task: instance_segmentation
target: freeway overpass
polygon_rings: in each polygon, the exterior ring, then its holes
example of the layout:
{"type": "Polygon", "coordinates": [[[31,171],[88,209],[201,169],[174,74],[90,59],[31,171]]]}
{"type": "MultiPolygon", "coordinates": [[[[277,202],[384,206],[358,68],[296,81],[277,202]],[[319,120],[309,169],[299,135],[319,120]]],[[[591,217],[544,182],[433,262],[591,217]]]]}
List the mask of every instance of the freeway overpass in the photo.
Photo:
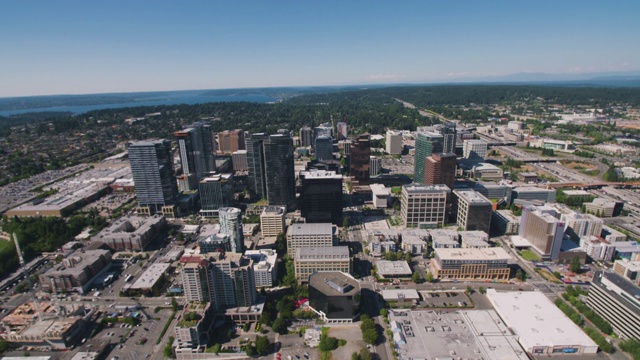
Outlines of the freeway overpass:
{"type": "Polygon", "coordinates": [[[640,182],[595,182],[591,183],[577,182],[570,182],[572,183],[564,182],[556,182],[552,183],[548,183],[547,186],[557,189],[558,188],[569,188],[592,189],[598,189],[609,186],[617,188],[640,188],[640,182]]]}

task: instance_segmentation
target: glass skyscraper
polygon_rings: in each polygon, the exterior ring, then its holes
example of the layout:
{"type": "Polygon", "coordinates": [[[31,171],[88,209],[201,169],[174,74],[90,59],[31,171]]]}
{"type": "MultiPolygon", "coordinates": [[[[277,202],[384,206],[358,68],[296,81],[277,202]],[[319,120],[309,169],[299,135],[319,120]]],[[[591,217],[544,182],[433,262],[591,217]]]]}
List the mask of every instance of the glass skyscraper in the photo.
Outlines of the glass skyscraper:
{"type": "Polygon", "coordinates": [[[175,205],[178,194],[178,190],[173,167],[170,142],[167,140],[154,140],[152,141],[141,141],[132,143],[129,148],[128,152],[138,205],[142,207],[148,207],[151,212],[161,212],[163,206],[175,205]]]}
{"type": "Polygon", "coordinates": [[[443,153],[443,136],[437,132],[431,131],[418,131],[415,144],[414,174],[414,183],[423,183],[425,174],[425,160],[434,153],[443,153]]]}

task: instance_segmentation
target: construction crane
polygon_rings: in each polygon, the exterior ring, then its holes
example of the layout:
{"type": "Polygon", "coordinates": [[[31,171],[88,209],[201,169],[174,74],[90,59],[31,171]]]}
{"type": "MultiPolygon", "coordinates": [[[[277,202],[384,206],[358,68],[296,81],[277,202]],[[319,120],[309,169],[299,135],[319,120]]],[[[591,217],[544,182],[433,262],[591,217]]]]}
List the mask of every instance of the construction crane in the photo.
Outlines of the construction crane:
{"type": "Polygon", "coordinates": [[[28,269],[24,260],[22,252],[20,248],[17,236],[14,232],[13,234],[13,238],[19,258],[19,262],[20,264],[30,292],[35,309],[38,321],[41,321],[40,307],[36,296],[35,291],[32,285],[29,273],[29,269],[28,269]]]}

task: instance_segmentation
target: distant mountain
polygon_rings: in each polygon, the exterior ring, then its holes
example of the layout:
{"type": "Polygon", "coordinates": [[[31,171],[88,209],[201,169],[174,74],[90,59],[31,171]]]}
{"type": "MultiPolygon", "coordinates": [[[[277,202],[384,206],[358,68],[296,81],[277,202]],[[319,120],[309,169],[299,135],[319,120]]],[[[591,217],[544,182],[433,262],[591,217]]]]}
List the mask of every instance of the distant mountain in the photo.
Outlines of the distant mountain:
{"type": "Polygon", "coordinates": [[[482,77],[463,77],[435,82],[438,83],[461,84],[479,84],[483,83],[498,84],[527,84],[556,86],[560,85],[569,86],[585,86],[589,85],[596,86],[610,86],[615,87],[640,86],[640,71],[634,71],[630,72],[618,72],[584,73],[579,74],[571,73],[561,73],[555,74],[551,73],[531,72],[524,72],[498,76],[482,77]]]}

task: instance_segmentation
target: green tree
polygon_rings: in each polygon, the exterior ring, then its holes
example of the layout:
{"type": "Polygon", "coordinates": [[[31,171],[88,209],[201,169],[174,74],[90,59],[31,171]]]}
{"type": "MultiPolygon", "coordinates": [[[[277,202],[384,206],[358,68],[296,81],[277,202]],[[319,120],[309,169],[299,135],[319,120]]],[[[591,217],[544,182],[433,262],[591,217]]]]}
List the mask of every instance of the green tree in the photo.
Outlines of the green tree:
{"type": "Polygon", "coordinates": [[[416,271],[412,274],[412,278],[411,278],[414,283],[419,284],[422,282],[422,278],[419,272],[417,271],[416,271]]]}
{"type": "Polygon", "coordinates": [[[172,345],[174,341],[174,338],[171,336],[169,336],[168,341],[164,348],[163,349],[163,353],[164,357],[169,358],[174,358],[174,355],[172,345]]]}
{"type": "Polygon", "coordinates": [[[581,269],[581,265],[580,258],[577,256],[576,256],[572,258],[569,265],[570,270],[575,273],[579,273],[581,269]]]}
{"type": "Polygon", "coordinates": [[[255,342],[256,353],[261,356],[266,356],[269,352],[270,346],[270,342],[266,336],[257,336],[255,342]]]}
{"type": "Polygon", "coordinates": [[[385,317],[389,316],[388,315],[388,310],[384,308],[380,309],[380,313],[379,311],[380,316],[385,317]]]}
{"type": "Polygon", "coordinates": [[[470,295],[471,294],[473,293],[473,290],[471,286],[469,285],[467,285],[465,292],[470,295]]]}
{"type": "Polygon", "coordinates": [[[523,281],[527,280],[526,279],[526,274],[522,269],[518,269],[516,272],[515,276],[518,280],[523,281]]]}
{"type": "Polygon", "coordinates": [[[426,282],[433,282],[434,278],[432,273],[429,271],[430,272],[426,272],[425,279],[426,282]]]}
{"type": "Polygon", "coordinates": [[[334,350],[338,348],[338,341],[339,340],[334,337],[327,336],[323,336],[320,341],[319,346],[320,351],[321,351],[325,352],[334,350]]]}
{"type": "Polygon", "coordinates": [[[372,355],[370,351],[364,348],[362,348],[359,353],[359,359],[362,360],[371,360],[373,359],[372,355]]]}
{"type": "Polygon", "coordinates": [[[278,333],[281,334],[286,334],[287,332],[287,321],[281,317],[279,317],[273,322],[272,327],[273,331],[278,333]]]}
{"type": "Polygon", "coordinates": [[[481,285],[478,289],[478,292],[481,294],[486,294],[486,289],[482,286],[481,285]]]}
{"type": "Polygon", "coordinates": [[[3,353],[10,349],[10,345],[11,345],[8,341],[4,340],[0,340],[0,353],[3,353]]]}
{"type": "Polygon", "coordinates": [[[347,216],[346,216],[343,218],[343,222],[342,227],[345,229],[349,227],[349,220],[347,216]]]}
{"type": "Polygon", "coordinates": [[[178,304],[176,300],[174,299],[172,299],[171,304],[173,311],[177,311],[178,309],[178,304]]]}

